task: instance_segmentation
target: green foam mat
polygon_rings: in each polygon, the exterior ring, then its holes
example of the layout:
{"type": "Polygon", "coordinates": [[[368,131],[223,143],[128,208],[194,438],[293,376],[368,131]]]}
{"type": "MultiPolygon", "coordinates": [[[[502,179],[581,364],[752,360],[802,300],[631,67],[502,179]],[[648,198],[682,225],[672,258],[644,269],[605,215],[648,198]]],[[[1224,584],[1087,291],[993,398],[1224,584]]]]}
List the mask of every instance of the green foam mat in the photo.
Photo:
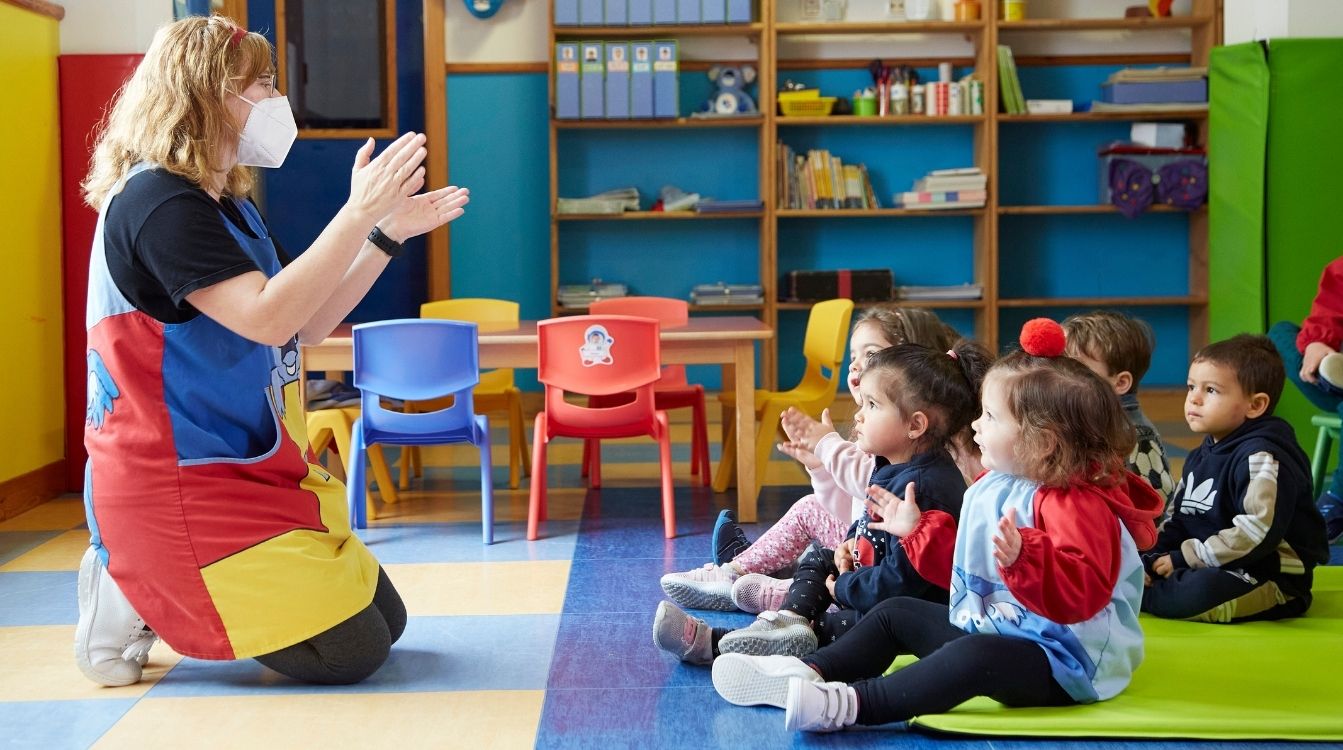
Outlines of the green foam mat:
{"type": "Polygon", "coordinates": [[[1082,707],[1008,709],[987,698],[973,699],[949,713],[916,717],[910,725],[938,731],[974,735],[1060,737],[1174,738],[1228,740],[1343,741],[1343,566],[1316,568],[1315,600],[1306,617],[1286,621],[1217,625],[1141,618],[1146,636],[1146,657],[1127,690],[1112,700],[1082,707]]]}

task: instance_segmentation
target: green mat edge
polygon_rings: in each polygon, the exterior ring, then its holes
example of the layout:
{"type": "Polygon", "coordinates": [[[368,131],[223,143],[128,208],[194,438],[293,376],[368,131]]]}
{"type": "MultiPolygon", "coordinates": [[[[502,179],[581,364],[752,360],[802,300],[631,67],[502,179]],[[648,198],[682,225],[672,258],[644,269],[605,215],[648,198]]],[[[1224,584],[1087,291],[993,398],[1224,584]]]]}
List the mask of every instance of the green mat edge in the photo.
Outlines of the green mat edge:
{"type": "MultiPolygon", "coordinates": [[[[1116,713],[1127,710],[1131,703],[1125,701],[1126,693],[1108,701],[1078,706],[1009,709],[987,698],[977,698],[948,713],[915,717],[908,722],[908,727],[948,736],[1065,738],[1072,739],[1124,739],[1329,742],[1343,741],[1343,705],[1332,715],[1311,715],[1303,722],[1297,714],[1292,717],[1298,722],[1290,732],[1266,729],[1262,726],[1236,726],[1236,718],[1229,719],[1229,725],[1216,730],[1192,730],[1184,724],[1188,717],[1174,715],[1169,725],[1150,726],[1140,731],[1096,731],[1094,727],[1079,726],[1076,730],[1054,726],[1025,726],[1028,721],[1045,719],[1056,722],[1060,717],[1084,717],[1086,712],[1116,713]]],[[[1315,570],[1316,603],[1311,612],[1326,610],[1335,618],[1332,606],[1319,607],[1321,594],[1333,594],[1332,598],[1343,601],[1343,566],[1323,566],[1315,570]]],[[[1182,624],[1171,621],[1150,620],[1144,615],[1144,623],[1169,631],[1182,624]]],[[[1336,700],[1343,696],[1337,684],[1309,686],[1317,690],[1331,691],[1336,700]]],[[[1197,627],[1238,628],[1245,626],[1190,624],[1197,627]]],[[[1343,684],[1343,664],[1339,664],[1339,682],[1343,684]]],[[[1260,711],[1254,720],[1263,719],[1260,711]]]]}

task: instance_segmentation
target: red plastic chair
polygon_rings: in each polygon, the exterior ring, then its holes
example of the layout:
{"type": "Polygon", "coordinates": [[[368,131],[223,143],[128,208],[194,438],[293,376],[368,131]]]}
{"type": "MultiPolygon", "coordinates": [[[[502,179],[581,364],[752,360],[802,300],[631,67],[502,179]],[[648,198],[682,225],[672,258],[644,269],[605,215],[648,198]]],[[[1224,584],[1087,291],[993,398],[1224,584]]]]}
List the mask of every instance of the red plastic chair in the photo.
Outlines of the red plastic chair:
{"type": "MultiPolygon", "coordinates": [[[[692,408],[691,475],[699,477],[703,487],[710,484],[709,456],[704,388],[700,385],[688,383],[684,365],[663,366],[661,378],[654,386],[654,407],[660,410],[692,408]]],[[[593,301],[588,309],[592,315],[627,315],[657,319],[663,327],[678,327],[688,324],[688,305],[684,300],[660,297],[623,297],[593,301]]],[[[600,488],[600,440],[590,439],[584,442],[581,474],[586,478],[591,472],[591,486],[600,488]]],[[[615,406],[632,400],[632,394],[616,394],[609,396],[590,396],[588,406],[595,408],[615,406]]]]}
{"type": "Polygon", "coordinates": [[[674,501],[671,478],[670,433],[666,412],[654,408],[654,384],[661,378],[659,324],[655,319],[605,315],[559,318],[538,322],[538,379],[544,386],[544,409],[536,416],[533,447],[533,462],[527,539],[536,540],[539,522],[546,518],[547,445],[553,437],[610,438],[649,435],[659,442],[664,529],[667,539],[675,536],[674,501]],[[606,408],[591,408],[565,402],[565,392],[598,397],[633,392],[633,401],[606,408]]]}

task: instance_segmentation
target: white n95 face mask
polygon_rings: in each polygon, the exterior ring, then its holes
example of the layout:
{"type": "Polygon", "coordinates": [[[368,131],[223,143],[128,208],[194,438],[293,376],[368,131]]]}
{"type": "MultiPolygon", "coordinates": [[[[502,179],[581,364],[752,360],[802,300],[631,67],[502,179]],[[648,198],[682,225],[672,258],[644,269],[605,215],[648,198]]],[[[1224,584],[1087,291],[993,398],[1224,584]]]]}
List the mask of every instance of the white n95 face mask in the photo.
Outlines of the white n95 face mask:
{"type": "Polygon", "coordinates": [[[275,168],[282,165],[297,135],[297,126],[286,96],[264,98],[257,102],[238,97],[253,106],[242,131],[238,148],[238,165],[275,168]]]}

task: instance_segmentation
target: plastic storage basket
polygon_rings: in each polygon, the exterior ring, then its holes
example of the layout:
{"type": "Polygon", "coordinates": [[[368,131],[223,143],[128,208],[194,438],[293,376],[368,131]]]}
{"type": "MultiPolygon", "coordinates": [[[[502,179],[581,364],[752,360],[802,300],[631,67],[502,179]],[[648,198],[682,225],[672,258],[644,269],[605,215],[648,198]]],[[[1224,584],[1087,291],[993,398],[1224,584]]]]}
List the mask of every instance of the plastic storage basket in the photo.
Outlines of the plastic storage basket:
{"type": "Polygon", "coordinates": [[[836,101],[836,97],[822,97],[815,88],[801,91],[783,92],[778,93],[778,100],[783,116],[794,117],[820,117],[829,116],[836,101]]]}

